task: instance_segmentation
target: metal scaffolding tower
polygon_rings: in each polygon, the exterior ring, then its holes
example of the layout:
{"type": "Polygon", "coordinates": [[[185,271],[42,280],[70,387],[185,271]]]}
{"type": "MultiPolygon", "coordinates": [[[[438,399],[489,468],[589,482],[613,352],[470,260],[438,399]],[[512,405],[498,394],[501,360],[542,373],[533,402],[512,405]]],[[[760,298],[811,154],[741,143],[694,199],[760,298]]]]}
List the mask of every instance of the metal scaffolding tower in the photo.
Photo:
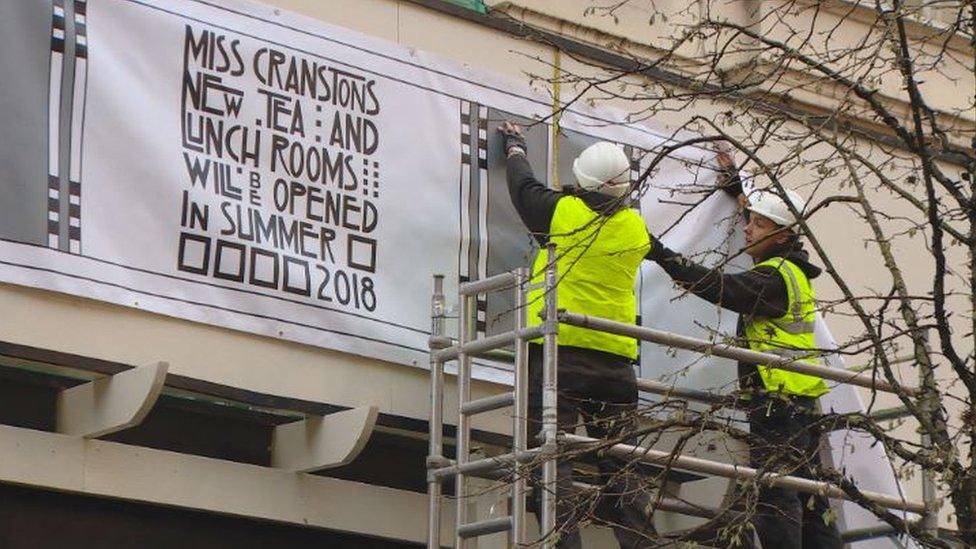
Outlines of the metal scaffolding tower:
{"type": "MultiPolygon", "coordinates": [[[[428,549],[440,548],[442,492],[444,482],[453,478],[455,485],[455,547],[463,549],[469,539],[500,532],[509,532],[510,546],[527,545],[527,505],[529,465],[542,463],[541,546],[552,547],[556,524],[556,457],[561,449],[584,448],[606,442],[557,430],[557,343],[559,323],[573,325],[631,337],[658,344],[818,376],[829,380],[890,392],[896,390],[889,383],[864,373],[826,367],[770,354],[557,309],[556,286],[559,281],[554,260],[547,267],[543,281],[545,301],[542,324],[529,327],[525,313],[529,290],[539,287],[530,284],[530,271],[522,269],[460,284],[458,294],[458,339],[445,334],[445,300],[442,274],[434,277],[430,344],[431,400],[429,455],[426,462],[429,500],[428,549]],[[475,460],[471,459],[471,419],[474,415],[513,406],[512,447],[508,454],[475,460]],[[472,358],[515,344],[513,390],[471,401],[472,358]],[[499,473],[511,476],[510,515],[473,522],[468,517],[467,477],[497,478],[499,473]],[[475,338],[476,296],[503,289],[515,291],[515,328],[511,331],[479,339],[475,338]],[[542,428],[539,441],[528,441],[528,341],[543,337],[542,428]],[[443,456],[444,365],[451,361],[458,361],[456,456],[454,461],[443,456]]],[[[771,485],[841,499],[850,497],[835,484],[777,473],[761,473],[754,468],[625,444],[616,444],[603,451],[631,460],[735,480],[761,480],[771,485]]],[[[860,492],[867,500],[888,508],[920,514],[923,524],[932,525],[934,492],[926,489],[923,502],[913,502],[897,496],[867,491],[860,492]]],[[[675,388],[657,381],[638,379],[638,389],[666,397],[710,403],[721,401],[725,397],[705,391],[675,388]]],[[[714,512],[664,497],[658,509],[696,516],[711,516],[714,512]]],[[[902,386],[900,392],[919,396],[920,389],[902,386]]],[[[877,530],[875,536],[893,533],[877,530]]],[[[556,257],[553,249],[548,257],[556,257]]]]}

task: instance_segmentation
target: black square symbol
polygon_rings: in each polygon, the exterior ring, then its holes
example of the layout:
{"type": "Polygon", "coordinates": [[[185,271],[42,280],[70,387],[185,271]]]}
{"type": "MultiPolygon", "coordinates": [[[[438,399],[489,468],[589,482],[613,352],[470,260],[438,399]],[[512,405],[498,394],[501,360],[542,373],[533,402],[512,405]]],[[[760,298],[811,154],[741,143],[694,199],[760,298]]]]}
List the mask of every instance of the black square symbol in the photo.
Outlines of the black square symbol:
{"type": "Polygon", "coordinates": [[[256,248],[251,248],[250,261],[251,267],[250,284],[262,287],[277,289],[279,284],[280,270],[277,253],[263,250],[256,248]]]}
{"type": "Polygon", "coordinates": [[[178,253],[178,270],[196,274],[207,275],[209,271],[209,264],[211,240],[209,237],[183,232],[181,232],[180,237],[178,253]]]}
{"type": "Polygon", "coordinates": [[[311,296],[311,278],[310,269],[308,261],[288,256],[283,256],[284,262],[284,272],[283,289],[287,292],[305,296],[311,296]],[[294,285],[297,281],[300,285],[294,285]]]}
{"type": "Polygon", "coordinates": [[[237,282],[243,282],[245,276],[246,254],[246,247],[245,245],[218,239],[215,252],[215,266],[214,277],[237,282]]]}
{"type": "Polygon", "coordinates": [[[347,256],[348,260],[348,265],[353,268],[363,270],[371,273],[375,273],[376,261],[376,240],[352,234],[348,236],[347,256]]]}

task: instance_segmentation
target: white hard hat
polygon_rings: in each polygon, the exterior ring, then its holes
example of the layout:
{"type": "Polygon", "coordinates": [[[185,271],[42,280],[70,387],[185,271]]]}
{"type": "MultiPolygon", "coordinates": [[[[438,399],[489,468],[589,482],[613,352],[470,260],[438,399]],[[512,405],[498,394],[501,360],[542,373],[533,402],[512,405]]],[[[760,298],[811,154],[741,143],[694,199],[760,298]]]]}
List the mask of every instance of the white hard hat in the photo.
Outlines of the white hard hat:
{"type": "Polygon", "coordinates": [[[616,197],[624,196],[630,189],[630,162],[622,148],[610,142],[601,141],[593,144],[583,150],[573,163],[573,172],[581,188],[585,190],[599,192],[616,197]]]}
{"type": "MultiPolygon", "coordinates": [[[[748,203],[746,209],[752,212],[763,216],[782,226],[791,226],[798,220],[782,197],[768,189],[754,189],[747,195],[748,203]]],[[[805,201],[797,192],[785,189],[786,196],[797,212],[802,213],[806,205],[805,201]]]]}

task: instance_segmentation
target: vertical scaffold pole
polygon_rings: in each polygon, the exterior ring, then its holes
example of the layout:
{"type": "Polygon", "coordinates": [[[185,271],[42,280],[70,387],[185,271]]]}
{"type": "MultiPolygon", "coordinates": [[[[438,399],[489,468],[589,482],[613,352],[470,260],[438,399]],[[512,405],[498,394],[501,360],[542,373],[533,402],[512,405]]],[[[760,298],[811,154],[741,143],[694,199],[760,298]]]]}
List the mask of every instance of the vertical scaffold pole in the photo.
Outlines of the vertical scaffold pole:
{"type": "Polygon", "coordinates": [[[545,459],[543,466],[542,506],[540,531],[547,541],[543,543],[544,548],[553,547],[554,532],[556,525],[557,501],[557,465],[556,456],[558,452],[557,441],[558,428],[557,417],[557,360],[558,314],[557,289],[558,277],[556,247],[550,242],[547,246],[547,261],[544,292],[545,299],[544,316],[543,360],[542,425],[543,443],[542,448],[545,459]]]}
{"type": "MultiPolygon", "coordinates": [[[[516,456],[527,450],[528,444],[527,438],[528,390],[528,341],[520,337],[516,340],[514,374],[513,449],[516,456]]],[[[527,544],[526,523],[526,504],[527,482],[526,477],[527,467],[516,461],[512,491],[512,503],[511,514],[513,521],[511,536],[513,546],[519,547],[527,544]]],[[[515,328],[519,333],[527,327],[527,298],[529,277],[527,268],[519,268],[515,274],[515,328]]]]}
{"type": "MultiPolygon", "coordinates": [[[[456,440],[456,462],[459,466],[469,462],[470,442],[470,416],[459,411],[470,399],[471,367],[471,358],[469,354],[461,351],[458,355],[458,414],[456,440]]],[[[458,534],[463,526],[468,523],[466,484],[466,475],[458,473],[455,478],[456,524],[455,549],[463,549],[467,548],[467,540],[458,534]]],[[[475,294],[466,295],[459,293],[459,345],[463,346],[471,341],[474,333],[475,294]]]]}
{"type": "MultiPolygon", "coordinates": [[[[430,339],[431,357],[430,361],[431,377],[431,384],[429,432],[429,450],[427,466],[429,470],[444,464],[443,449],[443,394],[444,388],[443,363],[434,357],[434,349],[444,346],[438,342],[444,335],[444,317],[445,301],[443,291],[443,275],[433,275],[433,292],[431,304],[431,332],[430,339]]],[[[442,500],[440,479],[429,475],[428,482],[429,508],[428,513],[428,549],[438,549],[440,545],[441,506],[442,500]]]]}

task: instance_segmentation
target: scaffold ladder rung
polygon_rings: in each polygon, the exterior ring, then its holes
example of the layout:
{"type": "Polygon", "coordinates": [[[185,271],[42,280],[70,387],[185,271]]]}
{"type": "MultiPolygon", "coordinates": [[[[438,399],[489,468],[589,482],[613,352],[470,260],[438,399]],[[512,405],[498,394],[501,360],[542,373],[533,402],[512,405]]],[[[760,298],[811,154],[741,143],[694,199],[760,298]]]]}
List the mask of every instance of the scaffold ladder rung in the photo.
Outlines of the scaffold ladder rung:
{"type": "Polygon", "coordinates": [[[512,526],[512,517],[507,516],[475,522],[463,525],[458,528],[458,536],[467,539],[511,530],[512,526]]]}
{"type": "Polygon", "coordinates": [[[473,415],[503,408],[513,405],[515,401],[515,395],[513,391],[474,400],[464,403],[461,407],[461,413],[467,415],[473,415]]]}
{"type": "MultiPolygon", "coordinates": [[[[444,315],[443,276],[434,277],[434,296],[432,300],[432,332],[430,337],[431,391],[430,449],[427,462],[429,507],[428,549],[441,547],[441,486],[445,479],[454,478],[455,523],[453,535],[456,549],[465,549],[469,538],[508,530],[510,545],[524,545],[526,541],[526,496],[528,489],[524,467],[539,451],[527,449],[527,381],[528,340],[545,335],[546,330],[541,326],[529,327],[525,313],[529,270],[523,269],[461,284],[459,288],[458,319],[458,336],[456,340],[444,333],[444,315]],[[512,406],[513,435],[512,453],[471,461],[471,416],[512,406]],[[489,477],[500,475],[512,478],[509,516],[469,522],[469,494],[466,487],[467,477],[489,477]],[[492,291],[515,289],[515,325],[512,331],[479,338],[475,322],[477,296],[492,291]],[[485,355],[501,355],[503,359],[514,362],[514,386],[512,391],[471,400],[472,358],[485,355]],[[456,459],[452,462],[443,457],[444,364],[453,360],[458,361],[457,380],[458,393],[457,408],[456,459]],[[513,344],[515,348],[514,356],[501,350],[513,344]]],[[[546,284],[554,290],[556,278],[552,274],[546,284]]],[[[556,311],[553,305],[548,312],[551,321],[555,321],[556,311]]]]}

